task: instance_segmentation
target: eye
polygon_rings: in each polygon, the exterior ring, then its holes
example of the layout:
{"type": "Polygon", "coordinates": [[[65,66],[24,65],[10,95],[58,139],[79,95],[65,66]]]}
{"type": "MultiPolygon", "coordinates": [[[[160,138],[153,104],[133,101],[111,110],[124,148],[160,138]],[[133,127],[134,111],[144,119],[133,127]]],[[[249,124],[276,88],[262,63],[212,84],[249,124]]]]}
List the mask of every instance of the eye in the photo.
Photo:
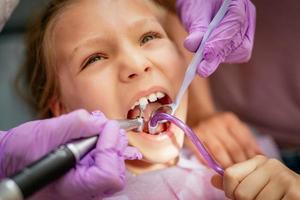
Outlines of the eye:
{"type": "Polygon", "coordinates": [[[156,32],[149,32],[145,34],[144,34],[141,39],[140,42],[141,45],[143,45],[152,40],[159,38],[161,38],[160,34],[156,32]]]}
{"type": "Polygon", "coordinates": [[[87,60],[84,64],[81,70],[82,70],[87,67],[87,66],[92,64],[98,61],[103,60],[108,58],[102,55],[97,54],[95,55],[94,55],[88,58],[87,60]]]}

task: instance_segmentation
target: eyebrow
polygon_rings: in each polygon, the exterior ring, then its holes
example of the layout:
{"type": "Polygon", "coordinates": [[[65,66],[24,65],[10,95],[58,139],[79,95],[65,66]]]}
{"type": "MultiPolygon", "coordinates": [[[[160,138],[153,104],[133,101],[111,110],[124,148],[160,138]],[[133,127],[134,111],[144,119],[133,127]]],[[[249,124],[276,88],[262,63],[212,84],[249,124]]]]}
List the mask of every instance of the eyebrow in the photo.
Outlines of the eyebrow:
{"type": "Polygon", "coordinates": [[[78,46],[77,46],[73,49],[71,54],[70,57],[71,58],[73,58],[77,51],[81,48],[85,46],[90,46],[96,43],[97,42],[101,41],[105,41],[105,39],[101,36],[93,36],[95,37],[91,37],[87,39],[82,42],[80,42],[78,46]]]}
{"type": "MultiPolygon", "coordinates": [[[[77,46],[73,49],[71,54],[70,56],[71,60],[79,49],[85,46],[90,46],[96,43],[97,42],[101,41],[105,41],[106,40],[105,37],[101,36],[97,36],[89,38],[82,42],[80,42],[78,46],[77,46]]],[[[153,18],[144,18],[133,21],[128,27],[128,31],[130,31],[138,27],[141,29],[149,24],[158,23],[157,19],[152,17],[153,18]]]]}
{"type": "Polygon", "coordinates": [[[128,27],[128,30],[131,31],[131,30],[137,28],[135,27],[139,27],[141,30],[141,27],[144,27],[148,25],[149,24],[159,24],[157,19],[153,17],[149,18],[144,18],[133,21],[128,27]]]}

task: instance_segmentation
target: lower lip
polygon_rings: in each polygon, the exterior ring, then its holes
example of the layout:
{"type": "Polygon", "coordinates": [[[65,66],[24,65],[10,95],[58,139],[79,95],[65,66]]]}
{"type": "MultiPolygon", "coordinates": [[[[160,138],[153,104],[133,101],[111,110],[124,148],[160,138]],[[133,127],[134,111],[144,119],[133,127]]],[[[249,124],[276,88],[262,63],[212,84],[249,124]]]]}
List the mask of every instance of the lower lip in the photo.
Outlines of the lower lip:
{"type": "Polygon", "coordinates": [[[169,139],[174,136],[173,127],[175,126],[174,124],[170,124],[170,125],[166,131],[162,132],[157,135],[153,135],[145,133],[144,132],[138,133],[139,136],[148,140],[156,141],[157,142],[162,141],[168,139],[169,139]]]}

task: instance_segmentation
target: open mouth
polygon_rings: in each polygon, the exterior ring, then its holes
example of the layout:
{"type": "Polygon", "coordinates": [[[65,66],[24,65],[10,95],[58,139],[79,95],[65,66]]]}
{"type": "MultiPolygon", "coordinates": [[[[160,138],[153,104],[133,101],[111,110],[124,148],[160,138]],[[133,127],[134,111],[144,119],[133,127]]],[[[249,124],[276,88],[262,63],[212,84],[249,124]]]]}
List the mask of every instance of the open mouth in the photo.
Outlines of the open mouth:
{"type": "MultiPolygon", "coordinates": [[[[142,115],[144,119],[145,124],[144,122],[143,132],[150,134],[148,129],[148,125],[150,118],[152,114],[155,110],[163,105],[169,104],[172,103],[172,99],[165,93],[161,92],[154,92],[147,96],[141,98],[135,102],[135,103],[128,112],[127,115],[127,119],[134,119],[142,115]],[[144,108],[143,113],[141,113],[141,107],[144,108]]],[[[157,128],[155,133],[151,133],[154,135],[158,135],[168,130],[168,129],[171,124],[168,122],[159,124],[157,128]]]]}

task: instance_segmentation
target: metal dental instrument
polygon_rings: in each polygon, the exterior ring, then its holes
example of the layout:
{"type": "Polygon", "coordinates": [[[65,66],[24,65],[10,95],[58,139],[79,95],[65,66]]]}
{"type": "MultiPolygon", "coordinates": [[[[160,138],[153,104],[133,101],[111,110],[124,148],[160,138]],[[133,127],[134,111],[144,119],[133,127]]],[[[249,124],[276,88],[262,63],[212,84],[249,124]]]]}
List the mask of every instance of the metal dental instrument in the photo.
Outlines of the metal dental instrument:
{"type": "Polygon", "coordinates": [[[173,116],[179,105],[184,94],[189,86],[196,75],[197,67],[203,59],[203,53],[205,44],[212,32],[217,26],[221,21],[225,15],[227,11],[231,0],[224,0],[221,7],[212,21],[209,25],[207,31],[204,35],[203,39],[188,68],[185,74],[184,80],[179,91],[177,95],[174,103],[161,106],[153,112],[150,118],[148,125],[149,133],[151,134],[155,133],[155,131],[159,123],[164,123],[168,121],[174,124],[178,127],[182,129],[187,136],[193,143],[204,158],[207,162],[207,164],[219,174],[222,175],[224,174],[224,170],[222,168],[213,158],[209,153],[193,131],[183,122],[174,116],[173,116]]]}
{"type": "MultiPolygon", "coordinates": [[[[48,184],[52,182],[62,176],[72,168],[73,168],[77,161],[78,161],[91,150],[95,147],[99,136],[95,136],[86,139],[82,139],[74,142],[63,145],[52,151],[37,161],[31,164],[25,168],[21,171],[5,179],[0,182],[0,200],[22,200],[27,198],[37,191],[41,189],[48,184]]],[[[119,124],[121,129],[130,130],[134,130],[139,131],[143,129],[144,125],[144,121],[142,117],[139,117],[135,119],[125,120],[116,120],[119,124]]]]}
{"type": "MultiPolygon", "coordinates": [[[[224,0],[219,10],[209,25],[207,30],[203,37],[202,41],[200,45],[186,71],[185,76],[183,82],[174,102],[174,103],[163,105],[157,110],[167,110],[170,114],[174,115],[181,101],[181,100],[187,89],[196,75],[197,70],[197,66],[200,64],[203,59],[203,53],[205,45],[213,30],[218,26],[228,10],[229,4],[231,0],[224,0]]],[[[151,125],[149,125],[149,131],[151,134],[155,132],[155,127],[151,127],[151,125]]],[[[162,120],[162,121],[158,123],[163,123],[166,121],[162,120]]]]}

